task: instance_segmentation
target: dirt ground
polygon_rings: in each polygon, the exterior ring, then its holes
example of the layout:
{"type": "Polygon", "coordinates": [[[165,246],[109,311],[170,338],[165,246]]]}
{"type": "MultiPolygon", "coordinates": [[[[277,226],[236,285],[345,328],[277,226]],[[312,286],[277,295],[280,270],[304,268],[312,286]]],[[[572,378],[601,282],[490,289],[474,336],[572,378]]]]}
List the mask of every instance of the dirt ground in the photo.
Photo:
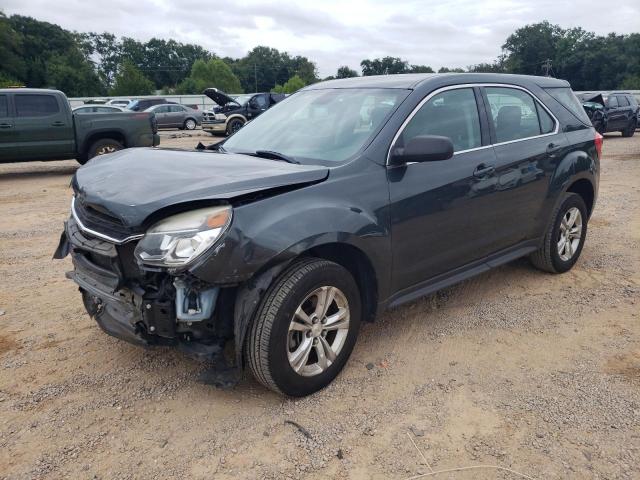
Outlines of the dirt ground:
{"type": "MultiPolygon", "coordinates": [[[[263,389],[248,375],[234,390],[219,390],[195,381],[204,366],[170,349],[145,350],[104,335],[84,311],[77,287],[63,276],[71,262],[51,259],[70,205],[69,181],[77,166],[74,161],[0,165],[0,478],[147,479],[189,478],[200,479],[403,479],[414,478],[463,479],[520,478],[553,479],[639,479],[640,471],[640,134],[628,140],[614,134],[605,138],[600,194],[582,256],[574,270],[559,276],[540,273],[523,259],[381,316],[376,324],[365,325],[353,354],[343,373],[331,386],[307,399],[289,400],[263,389]],[[502,467],[513,471],[484,468],[427,474],[471,466],[502,467]]],[[[178,131],[164,133],[162,146],[190,147],[213,138],[202,133],[170,139],[178,131]]]]}

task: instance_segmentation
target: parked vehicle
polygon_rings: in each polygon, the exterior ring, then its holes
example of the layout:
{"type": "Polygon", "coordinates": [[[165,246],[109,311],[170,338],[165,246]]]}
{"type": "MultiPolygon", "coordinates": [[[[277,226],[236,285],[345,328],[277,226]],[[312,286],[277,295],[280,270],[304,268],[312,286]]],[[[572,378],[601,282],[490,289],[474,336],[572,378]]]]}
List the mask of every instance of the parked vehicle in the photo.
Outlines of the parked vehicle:
{"type": "MultiPolygon", "coordinates": [[[[41,160],[58,160],[75,158],[82,164],[94,156],[112,152],[125,148],[141,146],[155,146],[160,143],[154,116],[148,113],[131,114],[130,112],[100,113],[85,113],[77,114],[73,112],[66,97],[62,92],[55,90],[20,88],[22,89],[0,89],[0,162],[11,162],[41,160]]],[[[82,108],[114,108],[102,106],[83,106],[82,108]]]]}
{"type": "Polygon", "coordinates": [[[111,99],[106,102],[107,105],[112,105],[119,106],[124,108],[128,107],[126,106],[132,101],[129,99],[111,99]]]}
{"type": "Polygon", "coordinates": [[[155,114],[159,128],[176,128],[189,130],[193,130],[202,123],[202,112],[190,108],[179,104],[163,104],[152,106],[144,111],[151,112],[155,114]]]}
{"type": "Polygon", "coordinates": [[[350,357],[362,321],[373,321],[377,313],[413,300],[528,254],[535,266],[547,272],[562,273],[572,268],[581,254],[598,191],[602,137],[596,133],[567,82],[547,77],[467,73],[440,75],[418,74],[350,78],[309,85],[246,125],[222,143],[200,152],[143,149],[119,152],[76,172],[72,182],[74,198],[56,259],[71,253],[74,270],[67,275],[79,285],[87,311],[108,334],[140,345],[173,345],[193,354],[220,362],[225,341],[235,341],[236,366],[246,365],[264,386],[288,395],[303,396],[323,388],[335,378],[350,357]]]}
{"type": "Polygon", "coordinates": [[[285,98],[285,94],[267,93],[261,93],[231,96],[215,88],[209,88],[203,92],[218,105],[213,110],[204,112],[202,123],[203,130],[207,131],[213,135],[218,134],[222,134],[231,135],[244,126],[245,123],[258,116],[271,107],[285,98]]]}
{"type": "Polygon", "coordinates": [[[580,93],[575,96],[582,102],[583,107],[595,129],[601,134],[605,134],[608,117],[607,116],[607,111],[604,98],[601,93],[580,93]]]}
{"type": "Polygon", "coordinates": [[[174,102],[169,102],[164,98],[159,97],[155,98],[148,98],[132,100],[126,107],[128,110],[137,111],[143,111],[154,105],[158,105],[163,104],[172,103],[174,102]]]}
{"type": "MultiPolygon", "coordinates": [[[[634,96],[629,93],[619,92],[614,92],[604,95],[596,93],[592,94],[582,94],[581,97],[586,99],[585,95],[592,96],[589,100],[596,103],[602,103],[604,106],[602,125],[594,125],[600,133],[613,132],[621,132],[623,137],[632,137],[635,132],[640,120],[640,108],[634,96]]],[[[587,110],[590,106],[582,104],[587,110]]],[[[590,107],[594,109],[598,109],[597,105],[590,107]]]]}
{"type": "Polygon", "coordinates": [[[79,106],[72,109],[73,113],[110,113],[121,112],[126,111],[126,109],[118,106],[112,105],[98,105],[94,106],[82,105],[84,106],[79,106]]]}
{"type": "Polygon", "coordinates": [[[604,96],[605,106],[607,117],[605,132],[621,131],[623,137],[632,137],[638,124],[638,119],[640,115],[640,108],[634,96],[632,94],[615,92],[604,96]]]}

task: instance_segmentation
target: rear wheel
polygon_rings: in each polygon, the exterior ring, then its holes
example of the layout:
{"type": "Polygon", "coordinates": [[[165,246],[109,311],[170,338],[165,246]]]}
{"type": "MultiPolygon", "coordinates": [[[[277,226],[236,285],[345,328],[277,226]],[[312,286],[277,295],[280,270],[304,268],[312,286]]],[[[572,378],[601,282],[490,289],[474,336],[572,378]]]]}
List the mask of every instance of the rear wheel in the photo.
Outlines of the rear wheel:
{"type": "Polygon", "coordinates": [[[245,351],[248,364],[257,380],[266,387],[289,396],[305,396],[324,388],[337,376],[350,356],[359,330],[361,311],[359,290],[351,274],[338,264],[324,260],[310,258],[295,263],[282,274],[268,291],[257,311],[249,332],[245,351]]]}
{"type": "Polygon", "coordinates": [[[92,144],[89,148],[85,157],[79,162],[83,164],[88,160],[97,156],[115,152],[120,150],[124,148],[122,144],[116,140],[108,138],[98,140],[92,144]]]}
{"type": "Polygon", "coordinates": [[[532,263],[539,269],[552,273],[562,273],[570,270],[577,261],[582,250],[586,238],[588,215],[585,203],[581,196],[573,193],[567,193],[564,199],[554,213],[554,219],[545,236],[542,247],[530,256],[532,263]]]}
{"type": "Polygon", "coordinates": [[[226,130],[227,135],[231,135],[238,131],[244,124],[244,122],[240,119],[235,119],[231,120],[228,124],[226,130]]]}
{"type": "Polygon", "coordinates": [[[636,121],[635,119],[630,122],[630,123],[627,127],[627,128],[621,131],[623,137],[631,137],[634,135],[636,128],[636,121]]]}
{"type": "Polygon", "coordinates": [[[188,118],[190,119],[186,119],[184,123],[184,129],[189,130],[193,130],[196,128],[197,124],[197,123],[194,119],[188,118]]]}

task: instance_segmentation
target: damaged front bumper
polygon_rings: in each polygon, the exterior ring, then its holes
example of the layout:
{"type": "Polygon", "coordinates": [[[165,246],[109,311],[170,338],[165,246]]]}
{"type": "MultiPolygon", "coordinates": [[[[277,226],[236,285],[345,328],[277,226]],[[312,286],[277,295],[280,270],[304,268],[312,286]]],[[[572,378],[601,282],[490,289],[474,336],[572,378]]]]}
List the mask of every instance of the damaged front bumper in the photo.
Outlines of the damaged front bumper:
{"type": "Polygon", "coordinates": [[[70,253],[75,269],[65,274],[79,286],[87,312],[93,317],[103,331],[117,338],[142,346],[164,345],[176,347],[199,359],[213,359],[221,354],[224,344],[232,335],[232,326],[220,318],[215,308],[219,303],[220,289],[188,276],[173,276],[164,271],[142,269],[133,256],[135,241],[119,245],[86,235],[72,216],[67,222],[54,258],[62,258],[70,253]]]}

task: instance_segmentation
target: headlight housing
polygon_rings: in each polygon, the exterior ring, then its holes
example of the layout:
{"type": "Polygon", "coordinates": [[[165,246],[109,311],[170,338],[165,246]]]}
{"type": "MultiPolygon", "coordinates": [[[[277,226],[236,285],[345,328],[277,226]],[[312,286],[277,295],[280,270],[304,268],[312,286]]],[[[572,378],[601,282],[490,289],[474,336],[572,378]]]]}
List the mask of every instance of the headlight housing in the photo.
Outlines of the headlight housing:
{"type": "Polygon", "coordinates": [[[145,264],[166,267],[182,267],[192,262],[206,251],[224,234],[231,222],[232,210],[231,206],[219,206],[199,209],[177,214],[162,220],[152,226],[136,246],[135,253],[136,257],[145,264]]]}

